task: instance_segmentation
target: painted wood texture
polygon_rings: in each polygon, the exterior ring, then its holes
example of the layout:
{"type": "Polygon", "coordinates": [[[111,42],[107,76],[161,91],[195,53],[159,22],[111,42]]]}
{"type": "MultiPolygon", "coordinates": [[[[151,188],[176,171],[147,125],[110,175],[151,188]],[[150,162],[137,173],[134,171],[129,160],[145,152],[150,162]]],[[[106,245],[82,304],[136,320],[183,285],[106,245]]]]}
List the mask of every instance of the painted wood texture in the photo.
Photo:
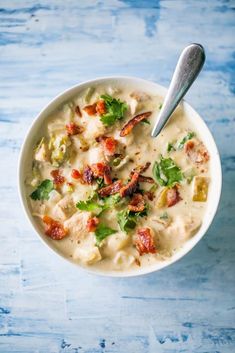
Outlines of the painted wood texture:
{"type": "Polygon", "coordinates": [[[0,352],[91,353],[154,353],[163,352],[228,353],[235,352],[235,287],[234,283],[235,261],[235,108],[234,100],[235,88],[235,1],[175,0],[158,1],[124,0],[96,1],[44,1],[0,0],[0,158],[1,164],[0,189],[0,352]],[[20,146],[32,119],[48,101],[63,90],[79,82],[99,76],[118,74],[138,76],[168,85],[175,64],[181,50],[190,42],[199,42],[205,46],[207,57],[205,68],[187,96],[188,101],[201,113],[215,137],[222,157],[224,182],[222,198],[217,216],[205,237],[189,254],[176,264],[157,273],[138,278],[126,279],[108,279],[87,274],[58,258],[45,248],[32,231],[19,204],[17,193],[16,168],[20,146]]]}

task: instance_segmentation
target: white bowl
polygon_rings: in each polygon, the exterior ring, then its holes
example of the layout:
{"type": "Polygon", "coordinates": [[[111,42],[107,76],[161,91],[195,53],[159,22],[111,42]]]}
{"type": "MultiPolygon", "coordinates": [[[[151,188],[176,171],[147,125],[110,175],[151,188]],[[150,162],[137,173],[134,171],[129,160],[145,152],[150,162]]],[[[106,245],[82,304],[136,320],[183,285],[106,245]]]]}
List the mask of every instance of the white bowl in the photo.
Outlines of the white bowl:
{"type": "MultiPolygon", "coordinates": [[[[27,217],[36,232],[45,245],[46,243],[53,251],[72,263],[80,267],[80,265],[76,264],[70,259],[66,257],[57,250],[53,246],[49,239],[44,235],[36,220],[31,214],[28,203],[24,184],[26,167],[30,159],[30,153],[37,139],[37,133],[50,113],[54,111],[58,106],[75,96],[78,92],[96,84],[105,83],[116,86],[120,83],[130,85],[135,84],[135,88],[145,91],[150,91],[154,94],[164,97],[167,89],[155,83],[134,77],[114,77],[100,78],[79,84],[65,91],[52,100],[37,116],[30,127],[22,146],[19,160],[18,175],[18,179],[20,198],[27,217]]],[[[162,262],[158,262],[150,267],[146,267],[142,269],[132,270],[122,272],[118,271],[102,271],[93,267],[85,268],[87,271],[106,276],[120,277],[124,277],[141,275],[153,272],[161,269],[177,261],[190,251],[199,241],[205,234],[213,220],[217,210],[221,194],[222,178],[221,164],[218,150],[212,135],[204,121],[192,107],[183,100],[182,104],[187,117],[195,124],[208,150],[211,157],[210,164],[212,178],[211,179],[206,212],[201,226],[197,233],[189,240],[185,243],[183,247],[174,254],[169,260],[162,262]]]]}

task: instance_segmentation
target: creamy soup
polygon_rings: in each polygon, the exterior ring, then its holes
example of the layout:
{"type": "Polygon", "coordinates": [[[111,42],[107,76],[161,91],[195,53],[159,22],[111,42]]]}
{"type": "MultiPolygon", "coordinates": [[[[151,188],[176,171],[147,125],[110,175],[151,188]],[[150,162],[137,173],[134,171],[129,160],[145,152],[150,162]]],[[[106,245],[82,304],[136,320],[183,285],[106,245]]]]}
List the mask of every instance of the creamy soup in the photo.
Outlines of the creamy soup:
{"type": "Polygon", "coordinates": [[[165,128],[157,138],[150,138],[151,130],[162,105],[162,98],[154,95],[150,92],[136,91],[134,87],[124,86],[112,87],[102,84],[85,90],[50,114],[40,131],[26,180],[27,192],[31,211],[40,224],[46,237],[60,253],[83,266],[95,267],[103,270],[120,271],[142,268],[168,259],[184,245],[200,228],[206,208],[209,183],[209,155],[196,127],[190,123],[182,108],[178,108],[165,128]]]}

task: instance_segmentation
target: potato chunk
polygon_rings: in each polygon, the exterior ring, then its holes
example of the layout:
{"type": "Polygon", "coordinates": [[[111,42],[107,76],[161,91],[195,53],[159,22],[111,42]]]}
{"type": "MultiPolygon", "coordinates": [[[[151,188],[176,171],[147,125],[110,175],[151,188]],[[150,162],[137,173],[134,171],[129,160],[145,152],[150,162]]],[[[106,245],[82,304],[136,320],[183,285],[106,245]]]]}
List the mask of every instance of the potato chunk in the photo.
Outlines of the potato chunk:
{"type": "Polygon", "coordinates": [[[89,265],[91,265],[101,260],[102,258],[99,250],[98,247],[94,246],[89,246],[84,247],[77,247],[74,252],[73,255],[74,260],[78,259],[83,263],[89,265]]]}
{"type": "Polygon", "coordinates": [[[208,187],[209,181],[207,177],[200,176],[196,176],[195,178],[194,176],[193,194],[193,201],[206,202],[207,198],[208,191],[208,187]]]}

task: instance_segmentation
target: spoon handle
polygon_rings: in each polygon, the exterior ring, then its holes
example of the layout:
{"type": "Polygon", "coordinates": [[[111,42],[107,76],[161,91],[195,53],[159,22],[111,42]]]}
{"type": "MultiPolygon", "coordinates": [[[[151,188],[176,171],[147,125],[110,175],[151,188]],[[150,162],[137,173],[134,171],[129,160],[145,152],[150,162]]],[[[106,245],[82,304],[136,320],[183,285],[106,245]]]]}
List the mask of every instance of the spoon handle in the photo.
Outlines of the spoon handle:
{"type": "Polygon", "coordinates": [[[205,59],[205,55],[204,48],[199,44],[191,44],[185,48],[181,54],[174,72],[169,88],[160,112],[156,123],[152,131],[151,136],[156,137],[161,131],[167,122],[173,112],[192,84],[198,75],[203,66],[205,59]]]}

